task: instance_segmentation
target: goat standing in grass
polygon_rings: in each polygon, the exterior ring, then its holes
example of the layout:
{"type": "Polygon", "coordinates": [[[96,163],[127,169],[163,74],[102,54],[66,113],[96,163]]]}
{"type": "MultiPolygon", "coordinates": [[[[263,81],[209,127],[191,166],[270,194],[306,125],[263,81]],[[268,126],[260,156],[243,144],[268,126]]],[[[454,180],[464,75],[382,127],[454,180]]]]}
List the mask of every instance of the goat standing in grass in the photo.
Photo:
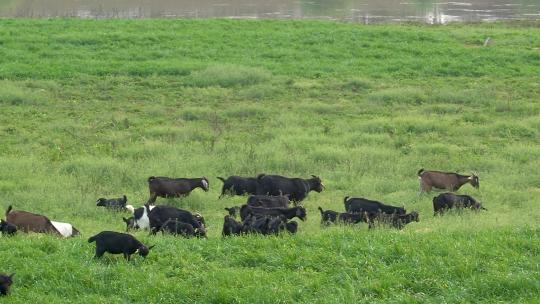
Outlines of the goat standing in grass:
{"type": "Polygon", "coordinates": [[[479,180],[478,176],[474,174],[470,175],[461,175],[457,173],[450,172],[430,171],[425,171],[424,169],[420,169],[417,174],[420,182],[420,192],[430,192],[432,188],[443,189],[450,191],[456,191],[462,186],[467,183],[470,183],[475,188],[479,189],[479,180]]]}

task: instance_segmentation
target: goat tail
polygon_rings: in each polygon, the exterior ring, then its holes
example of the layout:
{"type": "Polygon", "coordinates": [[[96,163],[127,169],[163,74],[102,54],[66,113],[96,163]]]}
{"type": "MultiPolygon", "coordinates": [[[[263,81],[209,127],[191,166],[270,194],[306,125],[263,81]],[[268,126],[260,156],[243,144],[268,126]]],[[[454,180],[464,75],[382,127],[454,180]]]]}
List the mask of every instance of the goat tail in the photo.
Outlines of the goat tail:
{"type": "Polygon", "coordinates": [[[148,181],[149,183],[157,177],[153,176],[150,176],[148,179],[148,181]]]}
{"type": "Polygon", "coordinates": [[[425,171],[424,168],[421,168],[417,173],[418,177],[419,176],[425,171]]]}
{"type": "Polygon", "coordinates": [[[7,219],[7,217],[8,215],[12,209],[12,207],[10,204],[7,209],[5,215],[7,219]]]}
{"type": "Polygon", "coordinates": [[[323,210],[319,205],[318,209],[320,210],[322,216],[324,213],[324,211],[323,210]]]}
{"type": "Polygon", "coordinates": [[[96,236],[93,236],[88,239],[88,243],[91,243],[95,241],[96,240],[96,236]]]}
{"type": "Polygon", "coordinates": [[[260,180],[265,176],[267,175],[263,173],[262,173],[258,175],[257,174],[257,179],[260,180]]]}
{"type": "Polygon", "coordinates": [[[223,182],[225,182],[225,179],[222,177],[218,177],[220,176],[216,177],[221,180],[223,182]]]}
{"type": "Polygon", "coordinates": [[[123,196],[124,203],[128,202],[127,201],[127,197],[128,196],[124,195],[123,196]]]}
{"type": "Polygon", "coordinates": [[[344,199],[344,203],[348,203],[347,202],[349,198],[349,196],[345,196],[344,199]]]}

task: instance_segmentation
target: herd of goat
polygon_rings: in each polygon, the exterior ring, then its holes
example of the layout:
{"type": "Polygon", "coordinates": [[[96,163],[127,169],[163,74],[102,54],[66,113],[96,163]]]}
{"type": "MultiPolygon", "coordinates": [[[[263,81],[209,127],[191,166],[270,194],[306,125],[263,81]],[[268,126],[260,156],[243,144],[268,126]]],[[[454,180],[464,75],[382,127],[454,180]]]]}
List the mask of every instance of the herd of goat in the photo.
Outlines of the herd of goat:
{"type": "MultiPolygon", "coordinates": [[[[292,178],[276,175],[261,174],[256,177],[231,176],[227,179],[218,177],[224,184],[219,198],[228,195],[250,195],[244,205],[224,208],[228,213],[224,218],[222,235],[227,236],[254,233],[266,235],[276,235],[284,231],[294,234],[298,228],[298,223],[292,219],[306,220],[306,209],[299,203],[306,198],[310,191],[321,192],[325,188],[320,178],[313,175],[310,179],[292,178]]],[[[194,189],[201,188],[205,191],[209,191],[209,182],[207,178],[173,178],[152,176],[148,180],[150,197],[145,205],[135,209],[132,205],[128,205],[126,196],[114,199],[99,198],[96,205],[115,210],[130,210],[133,217],[122,219],[126,224],[126,232],[135,229],[147,229],[153,235],[160,231],[187,237],[206,237],[206,224],[203,216],[183,209],[165,205],[153,205],[158,197],[169,198],[187,196],[194,189]]],[[[326,226],[335,223],[353,224],[363,222],[368,224],[370,229],[377,223],[400,229],[410,222],[419,221],[419,214],[415,211],[407,213],[405,208],[393,206],[369,199],[344,197],[344,212],[340,212],[318,208],[321,214],[321,224],[326,226]]],[[[6,212],[6,219],[0,221],[0,232],[4,235],[13,235],[19,230],[26,232],[49,233],[65,237],[80,235],[79,231],[69,223],[53,221],[45,216],[23,211],[13,211],[10,205],[6,212]]],[[[110,231],[102,231],[87,240],[96,243],[95,257],[99,258],[106,252],[113,254],[123,254],[128,261],[133,253],[137,253],[143,257],[148,255],[153,246],[146,246],[130,234],[110,231]]],[[[418,171],[421,192],[429,192],[432,188],[456,191],[465,184],[470,183],[474,188],[479,188],[479,176],[436,171],[427,171],[422,169],[418,171]]],[[[441,214],[450,209],[467,208],[477,210],[487,210],[471,196],[445,192],[433,198],[434,215],[441,214]]],[[[13,275],[0,274],[0,295],[6,295],[12,283],[13,275]]]]}

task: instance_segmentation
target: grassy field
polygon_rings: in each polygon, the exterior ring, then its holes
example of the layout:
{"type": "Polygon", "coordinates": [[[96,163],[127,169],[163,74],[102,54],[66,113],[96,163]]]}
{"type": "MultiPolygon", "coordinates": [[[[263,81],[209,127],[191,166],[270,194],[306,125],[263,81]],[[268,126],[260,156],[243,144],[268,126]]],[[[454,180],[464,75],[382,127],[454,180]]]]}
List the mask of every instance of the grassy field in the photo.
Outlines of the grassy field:
{"type": "Polygon", "coordinates": [[[540,290],[540,211],[540,29],[531,24],[489,24],[434,26],[406,25],[361,25],[308,21],[156,20],[24,20],[0,19],[0,213],[11,204],[15,209],[44,214],[54,220],[71,222],[84,234],[71,240],[35,234],[0,237],[0,272],[17,272],[11,295],[1,303],[173,303],[361,303],[539,303],[540,290]],[[210,192],[196,190],[186,199],[156,201],[203,213],[210,227],[207,241],[134,233],[141,241],[156,246],[145,261],[139,257],[128,263],[120,256],[107,255],[101,260],[92,260],[95,245],[86,243],[88,237],[102,230],[124,231],[123,215],[95,207],[96,198],[127,195],[130,203],[138,207],[148,199],[147,177],[153,175],[210,178],[210,192]],[[321,193],[311,193],[304,204],[308,210],[308,221],[300,223],[298,235],[274,237],[250,236],[222,239],[220,233],[225,207],[243,203],[243,196],[217,200],[222,183],[215,177],[264,173],[303,177],[319,174],[327,188],[321,193]],[[367,226],[320,228],[318,206],[342,212],[344,195],[372,198],[419,211],[421,221],[398,231],[387,229],[368,231],[367,226]],[[479,173],[480,190],[465,185],[459,192],[477,197],[490,211],[480,213],[467,212],[434,218],[431,200],[436,193],[420,195],[416,173],[420,168],[479,173]],[[487,36],[493,43],[482,47],[487,36]]]}

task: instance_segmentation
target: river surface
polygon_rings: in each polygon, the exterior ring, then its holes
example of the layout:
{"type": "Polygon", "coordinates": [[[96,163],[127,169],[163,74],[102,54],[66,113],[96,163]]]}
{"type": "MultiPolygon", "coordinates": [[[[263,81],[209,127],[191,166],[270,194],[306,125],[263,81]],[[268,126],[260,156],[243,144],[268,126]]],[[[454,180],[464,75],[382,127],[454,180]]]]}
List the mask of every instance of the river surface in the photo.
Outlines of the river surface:
{"type": "Polygon", "coordinates": [[[506,20],[529,20],[540,21],[540,0],[479,0],[459,2],[450,2],[427,0],[300,0],[293,1],[277,0],[0,0],[0,17],[28,17],[33,18],[56,17],[103,18],[239,18],[296,19],[321,19],[365,23],[414,21],[435,24],[442,24],[450,22],[468,22],[506,20]]]}

